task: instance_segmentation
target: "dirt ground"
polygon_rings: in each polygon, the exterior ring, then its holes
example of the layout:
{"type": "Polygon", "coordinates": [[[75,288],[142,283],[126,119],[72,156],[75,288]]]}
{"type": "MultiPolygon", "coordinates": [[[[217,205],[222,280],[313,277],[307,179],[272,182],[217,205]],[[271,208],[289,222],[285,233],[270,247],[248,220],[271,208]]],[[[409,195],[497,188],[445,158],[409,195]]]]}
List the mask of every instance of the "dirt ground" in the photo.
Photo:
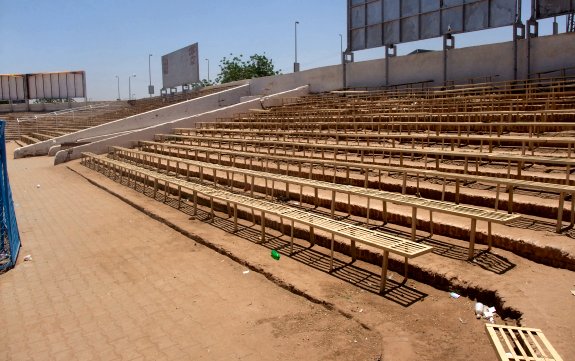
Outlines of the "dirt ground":
{"type": "MultiPolygon", "coordinates": [[[[286,239],[271,230],[265,243],[259,245],[259,227],[244,221],[237,235],[228,232],[232,223],[220,214],[211,225],[203,221],[205,213],[200,212],[198,219],[133,191],[81,166],[77,163],[52,167],[53,158],[39,157],[9,161],[9,170],[23,244],[20,260],[16,268],[0,276],[0,312],[3,316],[2,327],[9,332],[0,338],[0,358],[8,360],[80,359],[125,360],[149,359],[270,360],[495,360],[495,355],[484,330],[484,321],[474,319],[474,300],[466,298],[452,299],[447,292],[413,281],[401,286],[401,276],[392,272],[390,283],[395,287],[383,296],[376,293],[380,267],[362,262],[349,263],[349,257],[336,255],[336,271],[327,273],[328,257],[320,247],[309,248],[307,242],[299,240],[296,254],[289,258],[284,252],[278,262],[270,257],[270,248],[281,248],[286,239]],[[32,254],[32,262],[22,262],[22,255],[32,254]]],[[[535,323],[547,320],[546,335],[556,323],[562,338],[552,332],[551,341],[567,361],[574,357],[572,298],[565,295],[567,285],[575,286],[572,272],[540,266],[505,253],[516,265],[514,270],[503,275],[488,273],[473,264],[423,259],[463,283],[486,281],[502,288],[504,299],[523,312],[526,319],[535,323]],[[545,308],[545,314],[534,314],[538,308],[545,308]],[[543,291],[538,299],[538,288],[545,284],[543,291]]]]}

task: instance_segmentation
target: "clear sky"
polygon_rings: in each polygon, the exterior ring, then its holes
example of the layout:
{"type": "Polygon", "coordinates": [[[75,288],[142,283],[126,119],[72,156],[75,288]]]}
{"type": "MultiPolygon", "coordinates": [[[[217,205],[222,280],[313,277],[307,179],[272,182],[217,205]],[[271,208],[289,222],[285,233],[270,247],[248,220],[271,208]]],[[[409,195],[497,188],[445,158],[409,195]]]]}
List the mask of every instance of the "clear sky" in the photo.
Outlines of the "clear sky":
{"type": "MultiPolygon", "coordinates": [[[[117,98],[117,82],[116,75],[120,75],[120,89],[122,98],[128,98],[128,76],[136,73],[136,78],[131,78],[132,92],[138,98],[147,96],[148,77],[148,54],[153,54],[151,61],[152,82],[158,95],[161,85],[161,56],[195,42],[199,42],[200,70],[201,78],[207,78],[207,58],[210,63],[210,79],[214,79],[219,72],[219,62],[225,56],[242,54],[246,56],[265,53],[284,74],[292,71],[294,59],[294,22],[298,20],[298,58],[302,70],[339,63],[340,40],[339,33],[343,35],[345,50],[346,36],[346,0],[141,0],[0,0],[0,74],[85,70],[87,74],[87,94],[91,100],[111,100],[117,98]]],[[[509,41],[513,38],[511,27],[457,35],[456,46],[461,47],[494,42],[509,41]]],[[[441,38],[398,45],[398,54],[402,55],[418,48],[441,50],[443,40],[441,38]]],[[[383,57],[384,48],[355,52],[356,61],[383,57]]],[[[552,33],[551,18],[540,22],[540,35],[552,33]]],[[[523,19],[529,16],[530,0],[523,0],[523,19]]],[[[565,31],[565,20],[563,16],[559,20],[561,33],[565,31]]]]}

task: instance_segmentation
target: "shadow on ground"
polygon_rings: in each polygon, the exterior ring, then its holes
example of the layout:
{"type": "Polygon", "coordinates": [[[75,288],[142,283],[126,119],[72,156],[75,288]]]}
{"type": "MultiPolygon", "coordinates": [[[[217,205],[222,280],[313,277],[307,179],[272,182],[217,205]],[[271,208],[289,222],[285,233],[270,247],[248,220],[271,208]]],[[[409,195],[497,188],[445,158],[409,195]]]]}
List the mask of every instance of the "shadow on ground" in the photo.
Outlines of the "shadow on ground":
{"type": "MultiPolygon", "coordinates": [[[[388,277],[386,287],[383,293],[379,293],[381,275],[357,266],[352,261],[346,262],[334,256],[333,269],[330,273],[330,256],[312,248],[312,246],[305,247],[294,242],[293,254],[289,252],[290,244],[289,240],[266,233],[265,240],[261,241],[260,225],[246,226],[238,223],[238,231],[233,233],[234,223],[232,219],[215,216],[212,220],[211,214],[198,207],[196,216],[193,216],[194,208],[192,204],[182,201],[179,210],[201,221],[208,222],[213,226],[271,250],[277,250],[282,256],[291,258],[301,263],[351,284],[364,290],[381,296],[404,307],[407,307],[426,298],[427,294],[407,285],[403,282],[398,282],[388,277]]],[[[144,192],[143,186],[140,182],[135,185],[133,181],[123,177],[121,184],[129,187],[149,197],[154,198],[153,188],[147,187],[144,192]]],[[[166,199],[163,192],[157,192],[155,200],[166,204],[173,208],[178,209],[178,199],[169,195],[166,199]]],[[[119,183],[119,178],[110,178],[119,183]]]]}

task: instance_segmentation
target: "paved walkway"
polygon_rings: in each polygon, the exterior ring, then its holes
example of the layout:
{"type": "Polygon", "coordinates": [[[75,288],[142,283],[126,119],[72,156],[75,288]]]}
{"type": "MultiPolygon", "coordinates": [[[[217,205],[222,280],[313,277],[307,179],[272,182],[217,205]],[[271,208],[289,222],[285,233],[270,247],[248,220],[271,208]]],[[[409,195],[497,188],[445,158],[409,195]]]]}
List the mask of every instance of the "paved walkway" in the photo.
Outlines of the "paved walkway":
{"type": "Polygon", "coordinates": [[[0,360],[117,360],[163,359],[178,360],[204,359],[215,360],[308,359],[353,359],[353,338],[374,337],[374,331],[363,330],[357,323],[280,288],[253,271],[244,275],[245,268],[151,219],[109,194],[93,186],[64,166],[54,167],[52,158],[40,157],[9,161],[9,170],[23,246],[17,267],[0,276],[0,312],[1,317],[0,360]],[[26,254],[32,255],[32,262],[22,262],[26,254]]]}

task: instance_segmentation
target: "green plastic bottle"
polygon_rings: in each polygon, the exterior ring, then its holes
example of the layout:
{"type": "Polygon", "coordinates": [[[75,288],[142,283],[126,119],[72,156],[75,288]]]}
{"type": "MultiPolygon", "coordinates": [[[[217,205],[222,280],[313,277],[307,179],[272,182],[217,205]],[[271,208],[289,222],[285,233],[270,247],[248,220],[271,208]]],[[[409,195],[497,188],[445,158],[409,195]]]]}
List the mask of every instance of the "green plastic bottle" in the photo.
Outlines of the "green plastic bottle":
{"type": "Polygon", "coordinates": [[[271,253],[271,257],[275,259],[275,260],[279,260],[280,258],[280,254],[276,250],[272,250],[271,253]]]}

